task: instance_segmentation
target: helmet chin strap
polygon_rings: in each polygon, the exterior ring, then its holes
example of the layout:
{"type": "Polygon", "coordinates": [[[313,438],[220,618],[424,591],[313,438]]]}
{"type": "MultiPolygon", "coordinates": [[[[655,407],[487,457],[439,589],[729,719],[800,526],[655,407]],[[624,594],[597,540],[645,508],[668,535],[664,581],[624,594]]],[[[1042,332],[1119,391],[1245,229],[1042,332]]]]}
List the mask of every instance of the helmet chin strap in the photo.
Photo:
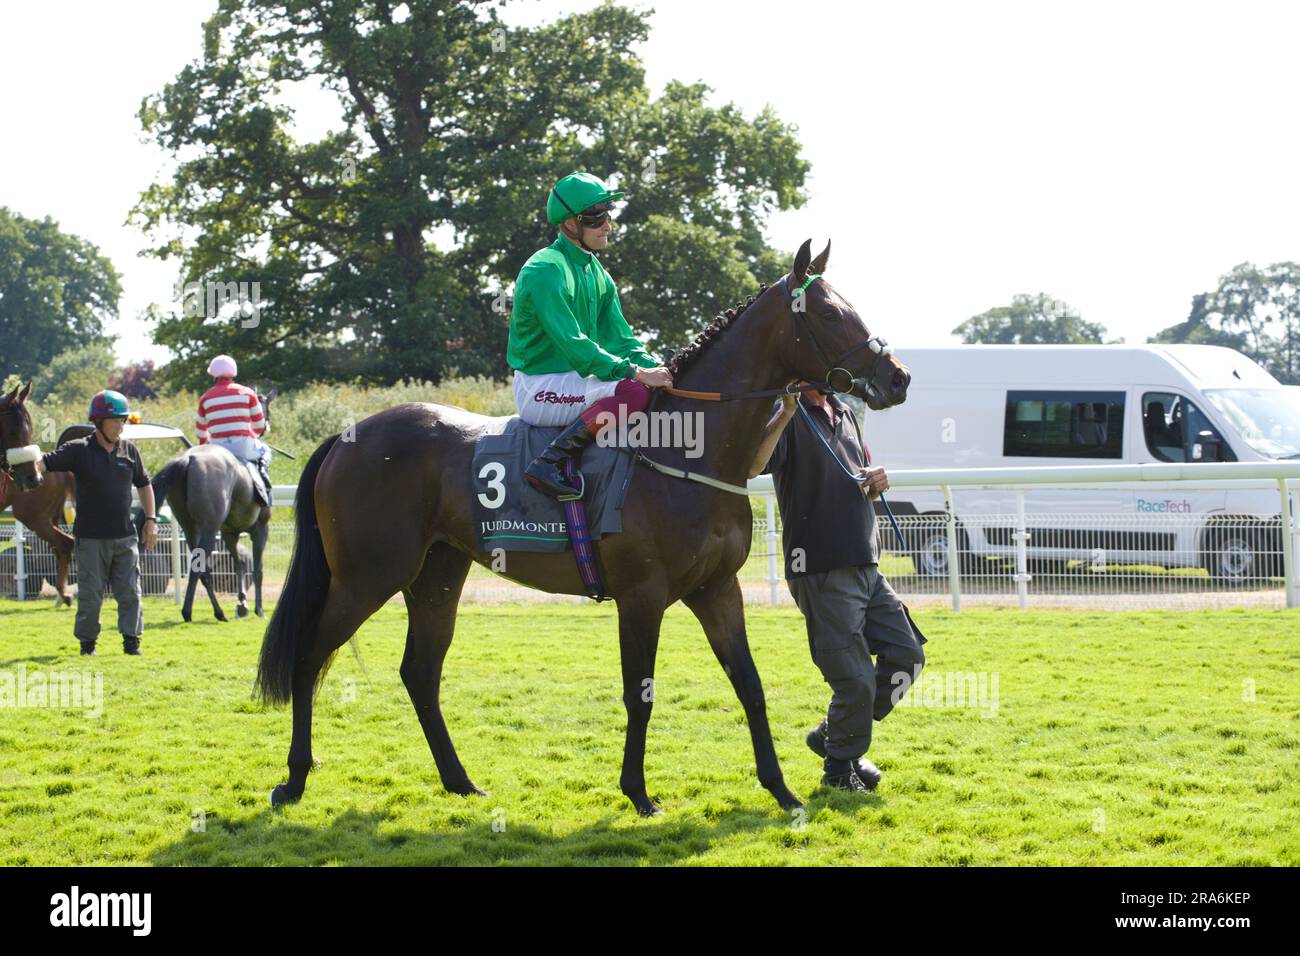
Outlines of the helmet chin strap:
{"type": "MultiPolygon", "coordinates": [[[[584,229],[579,222],[578,229],[578,233],[576,240],[580,247],[589,253],[594,254],[595,250],[590,247],[585,243],[584,233],[584,229]]],[[[575,239],[566,232],[565,232],[566,238],[575,239]]]]}

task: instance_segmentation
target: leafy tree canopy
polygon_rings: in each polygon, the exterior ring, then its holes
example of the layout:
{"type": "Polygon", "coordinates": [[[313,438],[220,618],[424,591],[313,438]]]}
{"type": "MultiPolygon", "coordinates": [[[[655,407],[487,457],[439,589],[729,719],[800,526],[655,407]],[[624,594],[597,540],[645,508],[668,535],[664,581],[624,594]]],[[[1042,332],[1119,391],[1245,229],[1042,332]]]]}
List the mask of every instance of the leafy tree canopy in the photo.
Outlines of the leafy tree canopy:
{"type": "Polygon", "coordinates": [[[119,277],[111,262],[90,242],[62,231],[52,219],[33,220],[0,206],[0,380],[11,374],[31,378],[61,350],[108,340],[103,331],[105,322],[116,314],[121,292],[119,277]]]}
{"type": "Polygon", "coordinates": [[[1300,263],[1280,262],[1261,268],[1249,263],[1239,264],[1222,277],[1216,291],[1194,295],[1190,314],[1184,322],[1168,327],[1151,338],[1150,342],[1209,344],[1237,349],[1261,364],[1283,383],[1300,385],[1300,263]]]}
{"type": "Polygon", "coordinates": [[[952,334],[959,336],[964,344],[1103,344],[1106,331],[1103,325],[1083,320],[1077,311],[1067,304],[1044,293],[1035,295],[1021,294],[1015,295],[1010,305],[990,309],[967,320],[953,330],[952,334]]]}
{"type": "Polygon", "coordinates": [[[575,168],[618,180],[631,199],[604,260],[619,286],[630,322],[656,348],[682,343],[712,315],[780,275],[784,268],[761,234],[769,213],[801,204],[807,167],[793,129],[768,109],[747,120],[735,106],[709,107],[703,85],[673,83],[651,100],[634,46],[648,37],[648,15],[610,4],[536,28],[508,28],[489,2],[350,0],[224,0],[204,28],[204,54],[141,106],[145,134],[179,161],[174,176],[144,192],[133,214],[155,242],[150,254],[180,260],[182,300],[159,319],[155,338],[176,356],[163,371],[172,384],[202,386],[206,362],[217,352],[233,353],[250,376],[287,385],[318,378],[392,382],[407,376],[437,381],[451,372],[503,376],[508,322],[507,290],[527,257],[555,238],[543,210],[551,184],[575,168]],[[338,96],[338,126],[315,142],[298,143],[288,130],[293,116],[279,95],[290,83],[323,87],[338,96]]]}

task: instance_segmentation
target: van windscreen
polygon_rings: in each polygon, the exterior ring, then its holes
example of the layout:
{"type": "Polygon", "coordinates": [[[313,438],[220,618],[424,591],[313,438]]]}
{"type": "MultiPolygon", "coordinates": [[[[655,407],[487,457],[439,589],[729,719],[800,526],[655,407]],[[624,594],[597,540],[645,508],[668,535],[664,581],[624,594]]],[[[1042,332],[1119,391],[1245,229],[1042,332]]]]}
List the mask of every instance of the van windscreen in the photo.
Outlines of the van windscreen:
{"type": "Polygon", "coordinates": [[[1205,391],[1205,395],[1252,449],[1262,456],[1275,459],[1300,459],[1300,387],[1283,387],[1262,389],[1210,389],[1205,391]]]}

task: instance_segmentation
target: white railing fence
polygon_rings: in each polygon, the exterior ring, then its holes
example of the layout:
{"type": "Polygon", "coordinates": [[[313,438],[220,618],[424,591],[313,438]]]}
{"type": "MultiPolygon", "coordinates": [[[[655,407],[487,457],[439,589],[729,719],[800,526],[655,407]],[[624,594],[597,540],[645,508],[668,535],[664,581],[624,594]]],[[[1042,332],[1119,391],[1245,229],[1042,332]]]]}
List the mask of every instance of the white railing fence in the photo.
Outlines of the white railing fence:
{"type": "MultiPolygon", "coordinates": [[[[897,515],[906,548],[902,547],[882,507],[877,506],[882,571],[907,602],[1035,607],[1058,606],[1123,609],[1240,606],[1300,607],[1300,493],[1300,463],[1214,463],[1070,468],[891,471],[888,499],[901,501],[927,488],[945,506],[938,513],[897,515]],[[1175,481],[1197,488],[1273,487],[1277,510],[1270,514],[1149,514],[1047,510],[1040,497],[1078,486],[1125,482],[1136,488],[1175,481]],[[1010,505],[1003,510],[968,509],[966,504],[992,488],[1010,505]]],[[[764,498],[762,517],[755,517],[751,555],[739,575],[748,602],[792,604],[782,578],[784,566],[779,517],[769,476],[750,481],[751,492],[764,498]]],[[[52,598],[56,564],[48,545],[17,522],[0,523],[0,598],[52,598]]],[[[181,600],[189,561],[188,548],[173,523],[162,522],[157,547],[141,560],[142,591],[181,600]]],[[[275,511],[265,558],[265,589],[269,600],[278,595],[293,547],[292,486],[277,486],[275,511]]],[[[467,583],[465,601],[584,601],[578,597],[546,595],[509,582],[476,565],[467,583]]],[[[212,557],[218,590],[234,592],[234,561],[224,552],[212,557]]]]}

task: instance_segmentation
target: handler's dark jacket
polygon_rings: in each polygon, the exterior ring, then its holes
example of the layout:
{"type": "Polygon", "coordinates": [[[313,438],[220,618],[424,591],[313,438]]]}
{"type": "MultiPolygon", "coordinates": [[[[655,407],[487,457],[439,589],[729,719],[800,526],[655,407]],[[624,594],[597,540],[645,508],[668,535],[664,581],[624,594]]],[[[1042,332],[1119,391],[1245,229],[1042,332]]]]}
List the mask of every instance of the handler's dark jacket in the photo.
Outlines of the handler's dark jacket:
{"type": "Polygon", "coordinates": [[[93,435],[67,442],[43,457],[44,468],[52,472],[71,472],[76,478],[76,517],[73,530],[74,537],[93,539],[117,539],[137,534],[131,519],[131,486],[142,487],[150,482],[137,448],[129,441],[121,438],[112,452],[106,451],[93,435]]]}
{"type": "MultiPolygon", "coordinates": [[[[783,527],[783,543],[787,577],[826,572],[840,568],[879,563],[875,511],[866,493],[832,458],[802,412],[797,411],[783,431],[763,472],[773,474],[783,527]]],[[[839,417],[833,432],[825,412],[801,396],[797,400],[841,462],[854,474],[866,465],[861,436],[851,408],[833,396],[828,399],[839,417]]],[[[779,399],[772,412],[780,409],[779,399]]]]}

